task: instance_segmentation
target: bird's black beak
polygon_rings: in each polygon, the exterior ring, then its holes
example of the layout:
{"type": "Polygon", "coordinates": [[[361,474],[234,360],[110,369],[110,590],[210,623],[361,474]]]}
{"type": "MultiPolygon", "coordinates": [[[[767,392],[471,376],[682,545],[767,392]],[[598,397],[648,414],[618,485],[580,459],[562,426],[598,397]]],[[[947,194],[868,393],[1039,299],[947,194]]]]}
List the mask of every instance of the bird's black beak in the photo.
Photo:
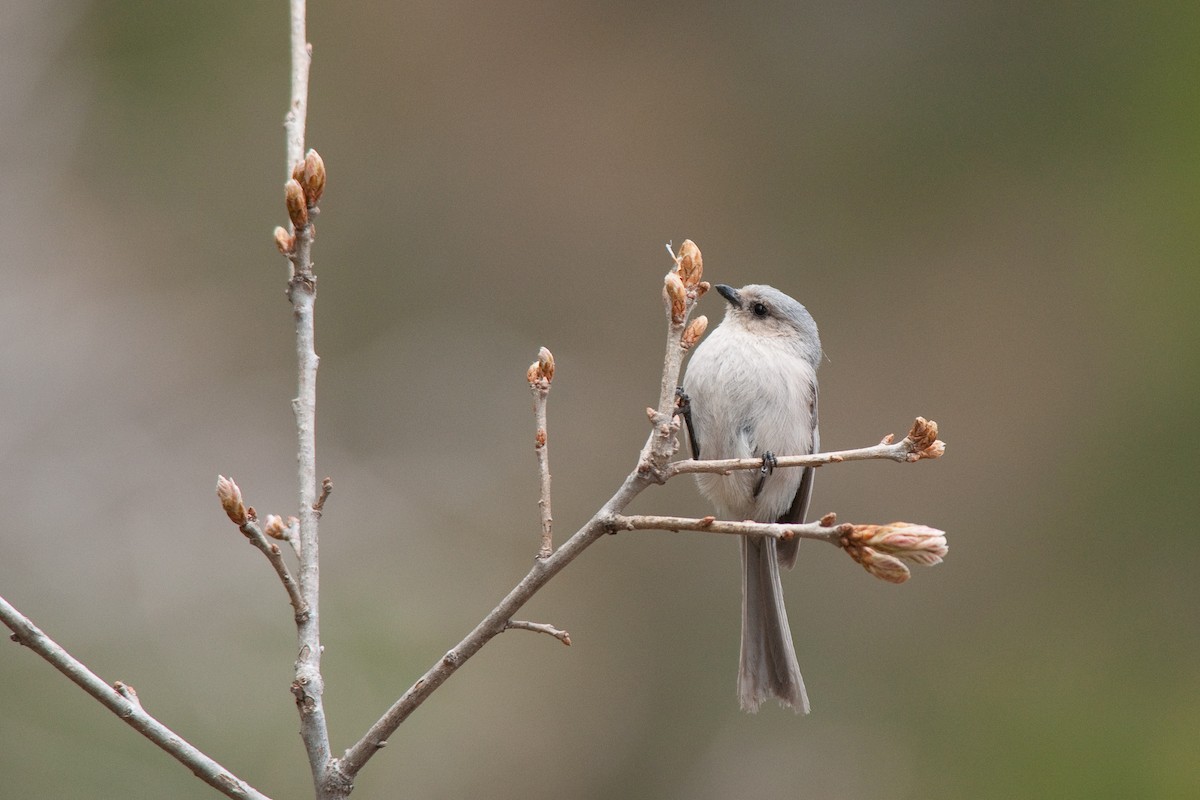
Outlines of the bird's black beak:
{"type": "Polygon", "coordinates": [[[714,287],[726,300],[726,301],[736,308],[742,308],[743,302],[740,293],[732,287],[724,284],[718,284],[714,287]]]}

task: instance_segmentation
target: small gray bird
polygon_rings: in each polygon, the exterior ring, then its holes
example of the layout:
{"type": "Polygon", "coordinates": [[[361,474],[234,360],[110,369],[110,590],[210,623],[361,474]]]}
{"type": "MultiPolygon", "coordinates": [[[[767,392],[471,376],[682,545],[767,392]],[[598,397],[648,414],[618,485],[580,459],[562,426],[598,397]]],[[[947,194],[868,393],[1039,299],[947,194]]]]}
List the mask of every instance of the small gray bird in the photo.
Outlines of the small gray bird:
{"type": "MultiPolygon", "coordinates": [[[[749,285],[739,289],[719,284],[714,288],[729,302],[723,322],[697,347],[687,368],[685,386],[692,413],[692,450],[697,459],[764,458],[761,471],[741,470],[725,475],[708,473],[696,475],[700,490],[724,518],[785,523],[803,522],[808,510],[814,478],[814,468],[772,470],[774,456],[812,453],[819,449],[816,372],[822,352],[816,324],[803,305],[769,285],[749,285]]],[[[737,693],[742,709],[754,712],[770,696],[798,712],[809,713],[809,703],[795,652],[782,593],[779,566],[790,568],[795,564],[799,539],[784,542],[756,537],[741,537],[742,581],[742,631],[737,693]]]]}

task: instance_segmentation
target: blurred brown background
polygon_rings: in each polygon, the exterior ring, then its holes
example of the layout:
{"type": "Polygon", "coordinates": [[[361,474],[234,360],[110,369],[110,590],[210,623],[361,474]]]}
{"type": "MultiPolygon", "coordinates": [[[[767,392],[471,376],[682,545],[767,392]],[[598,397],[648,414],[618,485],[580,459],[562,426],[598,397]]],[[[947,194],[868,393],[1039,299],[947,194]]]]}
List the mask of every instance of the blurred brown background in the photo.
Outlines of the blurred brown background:
{"type": "MultiPolygon", "coordinates": [[[[711,281],[774,284],[805,302],[822,328],[822,437],[827,449],[870,444],[922,414],[938,420],[950,448],[940,462],[852,464],[820,471],[814,507],[853,521],[922,521],[950,532],[950,559],[899,587],[878,583],[834,549],[810,543],[785,588],[814,714],[737,711],[738,575],[735,542],[715,536],[635,533],[602,540],[533,600],[526,615],[570,630],[574,647],[518,631],[495,640],[416,713],[362,775],[355,797],[487,798],[1168,798],[1200,796],[1200,635],[1196,524],[1200,169],[1200,7],[1184,4],[943,3],[313,3],[310,139],[331,174],[318,229],[319,469],[337,482],[322,529],[327,705],[339,753],[524,574],[537,547],[536,477],[525,367],[544,343],[560,364],[550,404],[556,523],[560,542],[598,507],[634,463],[657,387],[663,328],[658,295],[667,241],[697,240],[711,281]]],[[[292,321],[271,228],[283,222],[283,115],[289,95],[284,3],[16,2],[0,9],[0,263],[2,316],[0,592],[106,679],[132,683],[149,710],[269,795],[311,796],[289,685],[294,636],[284,595],[265,562],[224,519],[212,490],[218,472],[235,476],[260,513],[293,511],[292,321]]],[[[0,772],[4,796],[209,798],[213,793],[28,652],[0,646],[0,772]]],[[[707,510],[689,482],[644,494],[639,510],[700,515],[707,510]]]]}

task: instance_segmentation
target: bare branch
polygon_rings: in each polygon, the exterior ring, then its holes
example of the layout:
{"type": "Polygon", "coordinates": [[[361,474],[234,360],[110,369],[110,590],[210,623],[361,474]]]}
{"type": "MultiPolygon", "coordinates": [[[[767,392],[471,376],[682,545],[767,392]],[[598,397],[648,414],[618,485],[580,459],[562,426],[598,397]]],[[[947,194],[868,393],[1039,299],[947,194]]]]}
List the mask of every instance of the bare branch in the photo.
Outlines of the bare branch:
{"type": "Polygon", "coordinates": [[[791,524],[721,521],[712,516],[696,518],[644,515],[613,515],[610,521],[613,530],[651,530],[692,531],[749,536],[759,536],[781,540],[788,540],[795,537],[824,541],[842,549],[873,576],[892,583],[904,583],[911,575],[905,562],[925,566],[940,564],[948,551],[945,533],[937,529],[905,522],[894,522],[887,525],[836,523],[836,515],[830,512],[815,523],[791,524]]]}
{"type": "Polygon", "coordinates": [[[567,631],[558,629],[549,624],[517,620],[511,620],[506,623],[505,630],[511,630],[516,629],[544,633],[549,635],[557,639],[567,646],[571,645],[570,635],[567,631]]]}
{"type": "Polygon", "coordinates": [[[146,712],[132,687],[118,681],[111,687],[51,639],[0,596],[0,619],[13,631],[12,640],[31,649],[125,722],[192,771],[198,778],[228,797],[246,800],[270,800],[146,712]]]}
{"type": "MultiPolygon", "coordinates": [[[[819,466],[832,463],[877,459],[909,462],[940,457],[944,453],[945,444],[937,439],[937,423],[918,416],[908,436],[900,442],[893,443],[890,433],[880,444],[861,448],[804,455],[778,456],[774,466],[779,468],[819,466]]],[[[700,460],[685,460],[673,462],[664,471],[662,479],[666,480],[680,474],[699,473],[728,473],[735,470],[760,469],[764,462],[759,458],[700,460]]]]}
{"type": "Polygon", "coordinates": [[[313,149],[305,153],[305,132],[311,47],[306,38],[306,0],[291,0],[291,101],[286,117],[288,186],[285,196],[293,229],[286,254],[292,266],[287,295],[293,308],[299,388],[292,404],[297,426],[298,445],[297,454],[299,502],[299,586],[308,613],[297,621],[297,655],[292,690],[300,714],[301,731],[318,798],[346,797],[352,787],[333,766],[323,702],[323,679],[320,668],[322,650],[319,631],[319,565],[318,524],[323,498],[318,492],[315,449],[316,379],[319,360],[315,350],[315,318],[316,280],[312,270],[311,250],[315,232],[313,220],[319,212],[317,204],[324,190],[326,179],[324,162],[313,149]],[[295,204],[296,186],[302,195],[302,211],[295,204]]]}
{"type": "Polygon", "coordinates": [[[535,451],[537,458],[540,480],[540,492],[539,503],[542,533],[542,539],[537,558],[542,559],[548,558],[553,551],[553,536],[552,531],[553,521],[551,507],[551,477],[549,469],[547,414],[547,401],[555,369],[554,357],[547,348],[541,347],[539,353],[539,359],[531,365],[527,372],[527,377],[534,400],[536,430],[535,437],[535,451]]]}
{"type": "Polygon", "coordinates": [[[841,547],[842,536],[854,529],[850,524],[830,526],[817,522],[802,524],[763,523],[750,521],[723,521],[711,516],[696,518],[650,515],[627,515],[613,515],[610,521],[614,530],[646,530],[691,531],[748,536],[758,536],[780,540],[789,540],[796,537],[823,541],[841,547]]]}

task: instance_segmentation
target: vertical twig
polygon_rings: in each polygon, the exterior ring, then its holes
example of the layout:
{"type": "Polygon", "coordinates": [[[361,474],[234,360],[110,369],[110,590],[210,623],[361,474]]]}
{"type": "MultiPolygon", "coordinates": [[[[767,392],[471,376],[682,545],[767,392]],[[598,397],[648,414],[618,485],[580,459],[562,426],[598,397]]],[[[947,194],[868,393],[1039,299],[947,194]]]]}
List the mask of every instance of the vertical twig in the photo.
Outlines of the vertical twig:
{"type": "Polygon", "coordinates": [[[301,719],[301,735],[305,745],[318,798],[345,797],[351,787],[338,784],[331,762],[331,752],[323,702],[319,608],[318,490],[315,447],[316,379],[319,360],[315,350],[315,305],[316,281],[312,271],[311,249],[313,236],[312,217],[317,214],[316,204],[324,185],[324,166],[312,151],[305,155],[305,132],[311,48],[306,38],[306,0],[291,0],[291,100],[285,120],[288,176],[303,189],[305,213],[297,213],[288,205],[294,228],[294,246],[289,256],[293,268],[287,291],[295,321],[298,391],[293,403],[298,439],[297,460],[298,464],[300,565],[299,574],[300,591],[310,613],[297,622],[298,650],[292,687],[301,719]],[[319,184],[313,180],[319,166],[319,184]]]}
{"type": "Polygon", "coordinates": [[[541,543],[537,558],[544,560],[553,553],[553,523],[551,503],[551,479],[548,456],[547,401],[553,378],[555,365],[553,356],[547,348],[541,347],[538,360],[532,364],[526,374],[534,399],[536,431],[535,438],[535,451],[538,463],[540,480],[540,494],[539,501],[542,535],[541,543]]]}

